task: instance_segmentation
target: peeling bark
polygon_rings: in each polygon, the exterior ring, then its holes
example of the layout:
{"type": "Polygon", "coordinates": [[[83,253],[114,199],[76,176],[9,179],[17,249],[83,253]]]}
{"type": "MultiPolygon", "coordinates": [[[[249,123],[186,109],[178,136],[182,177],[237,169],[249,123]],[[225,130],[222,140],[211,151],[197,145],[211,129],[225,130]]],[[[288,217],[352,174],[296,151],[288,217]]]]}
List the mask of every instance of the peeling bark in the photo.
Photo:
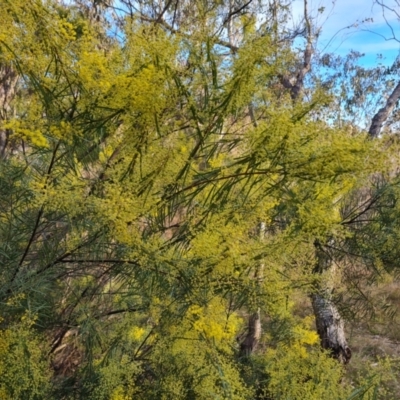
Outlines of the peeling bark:
{"type": "Polygon", "coordinates": [[[320,283],[315,292],[311,296],[312,304],[314,312],[317,330],[323,348],[330,351],[333,357],[343,364],[347,364],[350,360],[352,353],[347,343],[344,328],[344,321],[332,299],[332,295],[336,282],[339,278],[336,266],[333,261],[331,255],[322,246],[318,241],[315,244],[316,249],[317,263],[314,273],[317,273],[321,275],[320,283]]]}
{"type": "Polygon", "coordinates": [[[311,299],[316,321],[317,331],[321,341],[321,346],[325,349],[330,350],[334,358],[338,359],[340,363],[347,364],[351,357],[352,353],[347,343],[344,331],[344,322],[337,308],[334,304],[331,299],[320,294],[312,294],[311,299]]]}

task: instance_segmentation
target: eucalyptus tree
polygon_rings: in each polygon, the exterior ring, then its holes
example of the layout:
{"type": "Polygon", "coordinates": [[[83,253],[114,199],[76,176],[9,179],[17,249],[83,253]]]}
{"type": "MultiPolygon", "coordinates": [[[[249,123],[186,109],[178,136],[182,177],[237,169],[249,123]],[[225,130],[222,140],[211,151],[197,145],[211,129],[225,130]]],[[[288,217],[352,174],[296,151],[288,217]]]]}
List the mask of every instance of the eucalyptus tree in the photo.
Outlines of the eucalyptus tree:
{"type": "MultiPolygon", "coordinates": [[[[331,269],[342,269],[343,282],[331,283],[330,293],[344,283],[351,293],[357,292],[358,300],[355,304],[363,303],[367,297],[361,288],[360,281],[377,278],[384,271],[394,273],[392,256],[384,255],[379,243],[386,243],[393,240],[393,221],[388,221],[385,209],[395,212],[397,177],[397,164],[396,160],[397,144],[396,135],[398,128],[398,107],[400,95],[400,84],[398,79],[399,63],[398,57],[389,68],[381,64],[378,57],[377,66],[366,68],[360,65],[361,54],[355,50],[343,58],[333,54],[319,54],[316,82],[335,94],[335,100],[325,116],[332,120],[334,124],[341,127],[346,126],[354,132],[365,132],[366,140],[374,140],[384,146],[386,153],[383,164],[372,173],[357,190],[351,192],[344,199],[341,207],[342,223],[348,230],[347,237],[335,241],[333,237],[324,245],[318,244],[321,260],[331,269]],[[330,68],[332,75],[326,73],[330,68]],[[377,232],[377,225],[382,230],[377,232]],[[362,274],[356,273],[362,269],[362,274]]],[[[343,322],[337,307],[331,303],[326,311],[321,325],[319,329],[322,342],[332,342],[331,348],[335,349],[334,342],[338,343],[337,347],[343,355],[342,359],[348,362],[347,351],[350,357],[352,352],[348,349],[343,328],[343,322]],[[332,339],[327,338],[331,331],[332,339]]],[[[377,2],[387,23],[387,12],[399,16],[386,2],[377,2]]],[[[394,34],[389,40],[398,40],[394,34]]],[[[393,34],[395,29],[389,25],[393,34]]],[[[346,304],[342,304],[342,308],[346,308],[346,304]]]]}

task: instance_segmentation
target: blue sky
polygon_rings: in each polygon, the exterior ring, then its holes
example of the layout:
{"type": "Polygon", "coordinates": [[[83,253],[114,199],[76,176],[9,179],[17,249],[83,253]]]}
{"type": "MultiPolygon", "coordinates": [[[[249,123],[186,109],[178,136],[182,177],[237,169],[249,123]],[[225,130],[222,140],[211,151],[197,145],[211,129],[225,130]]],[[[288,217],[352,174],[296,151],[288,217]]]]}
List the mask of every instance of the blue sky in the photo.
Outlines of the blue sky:
{"type": "MultiPolygon", "coordinates": [[[[380,54],[384,57],[378,61],[385,65],[391,65],[400,53],[400,21],[394,12],[386,10],[383,16],[382,7],[373,4],[373,0],[309,0],[309,7],[312,16],[316,18],[313,22],[322,27],[321,34],[318,41],[318,48],[327,52],[335,52],[343,55],[354,49],[366,55],[359,62],[366,66],[372,66],[377,64],[377,55],[380,54]],[[384,40],[394,35],[385,21],[384,16],[392,28],[398,40],[384,40]],[[326,8],[322,14],[316,11],[322,7],[326,8]],[[371,18],[369,22],[361,22],[371,18]]],[[[294,0],[292,5],[294,22],[299,21],[303,13],[303,0],[294,0]]],[[[394,9],[400,14],[400,0],[385,0],[386,5],[394,9]]]]}

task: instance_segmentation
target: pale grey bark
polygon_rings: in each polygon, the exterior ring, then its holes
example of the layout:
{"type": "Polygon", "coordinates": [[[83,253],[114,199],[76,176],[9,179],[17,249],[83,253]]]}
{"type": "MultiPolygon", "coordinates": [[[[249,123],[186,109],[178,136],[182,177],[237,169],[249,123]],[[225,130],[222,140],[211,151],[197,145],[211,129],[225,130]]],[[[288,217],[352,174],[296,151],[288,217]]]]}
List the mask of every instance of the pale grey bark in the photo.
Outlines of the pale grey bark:
{"type": "Polygon", "coordinates": [[[227,24],[228,38],[230,46],[232,46],[236,47],[235,44],[233,30],[233,26],[232,13],[234,8],[233,1],[234,0],[229,0],[229,13],[227,19],[227,24]]]}
{"type": "Polygon", "coordinates": [[[316,321],[317,331],[321,341],[321,346],[325,349],[331,351],[332,355],[342,363],[347,364],[350,359],[352,354],[346,339],[344,329],[344,322],[337,308],[333,302],[329,293],[325,292],[318,294],[312,294],[311,299],[316,321]]]}
{"type": "Polygon", "coordinates": [[[338,271],[337,266],[333,261],[332,255],[327,252],[319,242],[315,242],[317,264],[314,272],[320,275],[321,278],[311,297],[315,318],[317,330],[323,348],[329,350],[334,358],[344,364],[348,363],[351,357],[352,352],[347,343],[344,328],[344,322],[333,300],[333,291],[335,287],[340,281],[340,271],[338,271]]]}
{"type": "MultiPolygon", "coordinates": [[[[15,96],[16,91],[16,87],[18,79],[18,75],[13,67],[9,65],[0,65],[0,121],[6,120],[10,113],[11,109],[11,103],[15,96]]],[[[8,145],[9,139],[9,134],[8,130],[0,128],[0,158],[3,159],[6,155],[6,150],[8,145]]]]}
{"type": "Polygon", "coordinates": [[[371,125],[369,129],[369,137],[374,138],[378,136],[381,130],[383,125],[387,120],[390,114],[393,110],[396,104],[400,97],[400,81],[390,95],[387,100],[384,106],[376,113],[372,119],[371,125]]]}
{"type": "MultiPolygon", "coordinates": [[[[249,317],[247,333],[245,337],[240,346],[240,352],[241,356],[249,357],[256,349],[259,343],[262,334],[261,315],[260,308],[258,308],[256,312],[255,312],[249,317]]],[[[254,278],[259,285],[263,284],[264,276],[264,264],[260,263],[254,274],[254,278]]],[[[266,228],[265,222],[261,222],[259,226],[259,236],[261,241],[264,239],[266,228]]]]}
{"type": "Polygon", "coordinates": [[[306,28],[306,40],[307,42],[303,57],[303,63],[301,67],[298,71],[296,75],[292,77],[286,76],[281,76],[281,82],[283,86],[287,89],[289,89],[292,100],[295,101],[299,100],[299,99],[304,87],[304,80],[307,74],[311,69],[311,62],[313,53],[312,40],[312,33],[310,20],[308,14],[308,4],[307,0],[304,0],[304,16],[306,28]]]}

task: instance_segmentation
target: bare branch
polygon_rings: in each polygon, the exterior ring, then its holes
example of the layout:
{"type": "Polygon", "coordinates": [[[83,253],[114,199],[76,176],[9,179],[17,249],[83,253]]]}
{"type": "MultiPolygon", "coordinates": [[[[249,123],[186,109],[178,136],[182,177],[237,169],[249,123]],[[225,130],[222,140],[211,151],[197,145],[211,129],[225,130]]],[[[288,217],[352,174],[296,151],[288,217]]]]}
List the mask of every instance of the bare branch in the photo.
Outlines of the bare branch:
{"type": "MultiPolygon", "coordinates": [[[[396,37],[395,31],[394,30],[392,26],[388,20],[385,14],[385,10],[388,10],[394,14],[395,14],[398,19],[400,19],[400,13],[393,8],[388,6],[389,5],[384,4],[384,2],[379,0],[374,1],[382,8],[382,15],[384,19],[386,24],[391,31],[392,35],[392,37],[384,40],[394,40],[400,43],[400,39],[396,37]]],[[[397,3],[399,6],[398,2],[397,3]]]]}
{"type": "Polygon", "coordinates": [[[291,82],[291,78],[287,76],[281,76],[281,83],[285,88],[290,90],[290,94],[293,101],[297,101],[299,98],[304,86],[304,80],[306,75],[311,69],[311,61],[313,52],[312,43],[312,33],[310,20],[308,14],[308,4],[307,0],[304,0],[304,16],[306,27],[306,37],[307,43],[304,52],[303,64],[301,68],[295,77],[295,82],[293,83],[291,82]]]}
{"type": "Polygon", "coordinates": [[[239,13],[252,3],[253,0],[249,0],[248,2],[243,5],[242,6],[230,11],[226,18],[225,17],[224,25],[235,15],[239,13]]]}

